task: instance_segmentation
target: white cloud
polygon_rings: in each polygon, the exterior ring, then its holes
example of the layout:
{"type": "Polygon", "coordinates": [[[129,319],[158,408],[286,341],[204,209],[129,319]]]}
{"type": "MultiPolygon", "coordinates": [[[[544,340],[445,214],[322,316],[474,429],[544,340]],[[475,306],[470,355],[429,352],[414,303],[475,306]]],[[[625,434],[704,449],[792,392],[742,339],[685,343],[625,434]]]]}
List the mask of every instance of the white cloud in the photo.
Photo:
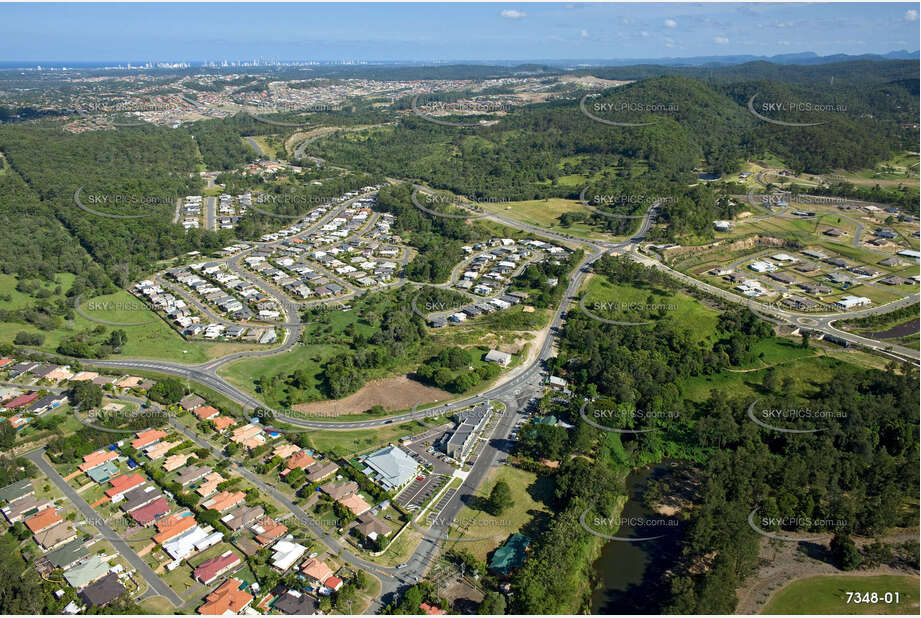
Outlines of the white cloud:
{"type": "Polygon", "coordinates": [[[919,17],[919,12],[916,10],[907,10],[903,18],[907,21],[917,21],[919,17]]]}
{"type": "Polygon", "coordinates": [[[713,42],[717,44],[724,45],[729,43],[729,39],[725,37],[721,36],[716,36],[713,38],[713,42]]]}
{"type": "Polygon", "coordinates": [[[677,22],[673,19],[666,19],[664,23],[666,27],[671,28],[676,28],[677,26],[677,22]]]}
{"type": "Polygon", "coordinates": [[[590,36],[588,31],[584,29],[582,29],[580,33],[581,38],[589,38],[589,36],[590,36]]]}
{"type": "Polygon", "coordinates": [[[643,37],[649,37],[649,33],[646,31],[641,31],[640,34],[643,37]]]}
{"type": "Polygon", "coordinates": [[[511,9],[507,9],[500,12],[501,17],[509,19],[520,19],[526,17],[526,12],[511,9]]]}

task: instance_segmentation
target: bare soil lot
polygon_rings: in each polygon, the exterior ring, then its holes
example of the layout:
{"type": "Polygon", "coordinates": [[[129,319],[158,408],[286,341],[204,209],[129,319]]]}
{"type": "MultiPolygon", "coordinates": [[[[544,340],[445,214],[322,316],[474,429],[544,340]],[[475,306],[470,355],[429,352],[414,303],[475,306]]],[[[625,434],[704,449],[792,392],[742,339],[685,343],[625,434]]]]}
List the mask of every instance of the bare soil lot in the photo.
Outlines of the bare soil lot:
{"type": "Polygon", "coordinates": [[[362,413],[376,405],[382,405],[386,411],[396,411],[409,409],[415,405],[447,400],[455,397],[450,393],[437,388],[426,386],[406,376],[400,376],[370,381],[359,391],[340,400],[323,401],[303,403],[293,406],[294,410],[307,414],[332,417],[362,413]]]}

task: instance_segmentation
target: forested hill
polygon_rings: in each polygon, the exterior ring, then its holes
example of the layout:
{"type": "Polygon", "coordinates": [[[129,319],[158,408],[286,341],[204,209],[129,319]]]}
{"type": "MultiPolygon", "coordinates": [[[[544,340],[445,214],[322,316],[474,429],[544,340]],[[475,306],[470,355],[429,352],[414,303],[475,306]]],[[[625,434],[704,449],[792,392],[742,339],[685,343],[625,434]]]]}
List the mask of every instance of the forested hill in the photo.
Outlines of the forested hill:
{"type": "Polygon", "coordinates": [[[649,64],[618,67],[602,67],[578,70],[572,74],[615,80],[637,80],[670,75],[678,75],[713,83],[722,83],[752,80],[767,80],[808,85],[830,84],[836,81],[846,84],[875,83],[918,78],[918,60],[869,60],[865,59],[813,65],[795,65],[779,64],[766,61],[756,61],[730,66],[668,66],[649,64]]]}
{"type": "MultiPolygon", "coordinates": [[[[200,179],[191,176],[198,166],[196,146],[188,132],[152,127],[143,127],[117,131],[95,131],[74,135],[63,133],[57,128],[17,126],[0,128],[0,147],[13,173],[22,178],[41,203],[41,211],[52,217],[41,227],[62,224],[95,261],[103,266],[117,285],[125,285],[140,274],[149,271],[156,261],[173,257],[187,251],[220,248],[230,235],[196,230],[187,231],[172,222],[176,198],[199,191],[200,179]],[[92,214],[78,205],[75,194],[80,189],[80,203],[91,209],[111,215],[138,218],[117,218],[92,214]]],[[[27,205],[9,204],[9,216],[24,212],[27,205]]]]}
{"type": "MultiPolygon", "coordinates": [[[[317,143],[314,150],[332,162],[389,175],[420,178],[434,186],[469,195],[503,199],[576,198],[581,187],[559,182],[564,176],[581,175],[589,178],[597,171],[625,163],[646,165],[656,180],[686,185],[694,180],[693,170],[702,165],[716,172],[734,171],[744,159],[772,151],[785,158],[794,171],[821,173],[840,167],[851,169],[870,167],[917,139],[917,129],[904,123],[914,122],[918,112],[917,84],[899,71],[890,70],[893,79],[880,86],[879,79],[829,83],[788,83],[762,80],[715,84],[683,76],[657,77],[610,89],[584,99],[584,90],[565,99],[511,109],[507,115],[458,118],[469,124],[474,119],[492,120],[488,124],[464,128],[439,125],[413,114],[404,114],[399,125],[332,137],[317,143]],[[801,104],[832,106],[833,111],[797,111],[763,112],[766,117],[784,122],[823,124],[806,127],[779,126],[758,118],[747,109],[750,97],[757,94],[757,104],[801,104]],[[609,123],[643,123],[643,126],[615,126],[609,123]]],[[[794,75],[801,67],[784,67],[784,71],[794,75]]]]}

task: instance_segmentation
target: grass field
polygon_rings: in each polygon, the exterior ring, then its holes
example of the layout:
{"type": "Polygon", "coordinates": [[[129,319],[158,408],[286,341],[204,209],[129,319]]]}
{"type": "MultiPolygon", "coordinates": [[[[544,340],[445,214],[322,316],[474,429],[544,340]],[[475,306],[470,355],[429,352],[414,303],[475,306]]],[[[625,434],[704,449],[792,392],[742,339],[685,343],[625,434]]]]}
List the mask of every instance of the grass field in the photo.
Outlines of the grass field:
{"type": "MultiPolygon", "coordinates": [[[[239,343],[207,343],[184,340],[159,317],[136,298],[124,290],[114,294],[81,299],[80,311],[74,313],[74,319],[59,328],[44,331],[31,324],[16,322],[0,322],[0,342],[11,342],[18,332],[39,333],[44,335],[44,342],[40,349],[53,352],[64,339],[81,331],[91,330],[101,326],[108,332],[117,329],[125,330],[128,341],[122,349],[121,356],[136,358],[159,359],[194,364],[233,352],[258,347],[239,343]],[[87,319],[84,315],[117,324],[106,324],[87,319]],[[130,326],[118,324],[135,324],[130,326]]],[[[4,274],[0,279],[0,294],[10,294],[13,307],[31,304],[30,296],[15,291],[15,278],[4,274]]],[[[72,283],[74,275],[58,274],[56,279],[65,293],[72,283]]]]}
{"type": "Polygon", "coordinates": [[[157,614],[161,615],[174,613],[175,609],[169,601],[165,597],[159,596],[150,597],[145,599],[140,603],[140,607],[148,614],[157,614]]]}
{"type": "Polygon", "coordinates": [[[548,505],[553,487],[552,479],[545,477],[538,478],[537,474],[507,465],[492,470],[490,476],[480,487],[475,495],[486,499],[499,480],[507,482],[511,490],[513,505],[499,516],[495,517],[483,511],[466,506],[457,514],[456,521],[468,525],[466,533],[456,527],[452,527],[449,536],[454,539],[489,537],[479,540],[447,542],[445,550],[454,548],[467,550],[480,560],[486,560],[487,555],[505,542],[508,536],[523,529],[536,517],[543,513],[549,515],[550,511],[548,505]]]}
{"type": "Polygon", "coordinates": [[[257,143],[258,143],[262,150],[268,158],[272,159],[276,157],[276,152],[274,147],[270,145],[267,136],[253,136],[252,139],[257,143]]]}
{"type": "Polygon", "coordinates": [[[598,238],[604,237],[590,226],[583,223],[575,223],[568,227],[560,226],[559,218],[562,214],[569,213],[592,214],[577,200],[571,200],[556,198],[545,199],[514,202],[491,203],[487,202],[482,204],[485,210],[525,223],[559,231],[563,231],[574,236],[598,238]]]}
{"type": "Polygon", "coordinates": [[[915,576],[817,576],[795,581],[777,592],[761,613],[765,614],[897,614],[918,615],[919,605],[919,578],[915,576]],[[848,592],[876,592],[881,599],[879,603],[848,603],[848,592]],[[881,600],[886,592],[899,593],[899,601],[887,604],[881,600]]]}
{"type": "Polygon", "coordinates": [[[428,426],[416,420],[395,425],[386,425],[370,431],[366,429],[341,431],[329,430],[311,430],[308,434],[308,443],[310,447],[321,452],[330,454],[336,457],[345,457],[378,446],[383,446],[403,436],[421,432],[428,426]]]}
{"type": "Polygon", "coordinates": [[[715,329],[718,320],[719,312],[706,306],[695,299],[683,293],[666,291],[653,288],[642,288],[612,283],[602,276],[597,275],[590,278],[585,289],[585,305],[593,314],[606,319],[625,321],[644,321],[658,319],[647,312],[601,307],[595,303],[631,303],[662,305],[667,307],[662,315],[662,319],[672,320],[687,328],[702,340],[708,339],[715,329]]]}
{"type": "Polygon", "coordinates": [[[719,374],[706,376],[696,376],[683,380],[680,387],[685,398],[698,403],[706,402],[710,395],[710,391],[716,389],[754,399],[762,396],[764,371],[769,366],[775,367],[779,380],[789,377],[794,380],[796,392],[805,397],[816,389],[814,384],[827,382],[833,374],[834,368],[844,361],[840,358],[816,349],[802,350],[792,341],[776,339],[761,342],[754,347],[756,355],[764,353],[764,358],[758,358],[753,367],[746,367],[733,371],[724,371],[719,374]],[[774,362],[767,362],[769,358],[774,362]]]}

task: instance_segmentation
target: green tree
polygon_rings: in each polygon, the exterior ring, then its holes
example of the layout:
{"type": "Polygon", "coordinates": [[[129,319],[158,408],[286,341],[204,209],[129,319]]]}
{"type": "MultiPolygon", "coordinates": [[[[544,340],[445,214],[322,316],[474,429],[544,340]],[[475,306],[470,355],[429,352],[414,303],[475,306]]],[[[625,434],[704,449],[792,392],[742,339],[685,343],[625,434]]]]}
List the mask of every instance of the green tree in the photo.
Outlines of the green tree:
{"type": "Polygon", "coordinates": [[[501,593],[494,591],[488,591],[484,597],[483,601],[478,609],[478,615],[504,615],[506,612],[506,599],[501,593]]]}
{"type": "Polygon", "coordinates": [[[854,542],[849,535],[836,533],[832,539],[830,545],[830,549],[833,560],[839,568],[846,571],[855,569],[860,566],[862,559],[861,553],[854,542]]]}
{"type": "Polygon", "coordinates": [[[87,380],[76,383],[71,390],[71,399],[73,404],[85,410],[99,407],[102,401],[103,393],[101,386],[87,380]]]}
{"type": "Polygon", "coordinates": [[[510,488],[507,482],[499,480],[493,488],[487,501],[485,510],[493,516],[499,516],[507,509],[514,505],[510,488]]]}

